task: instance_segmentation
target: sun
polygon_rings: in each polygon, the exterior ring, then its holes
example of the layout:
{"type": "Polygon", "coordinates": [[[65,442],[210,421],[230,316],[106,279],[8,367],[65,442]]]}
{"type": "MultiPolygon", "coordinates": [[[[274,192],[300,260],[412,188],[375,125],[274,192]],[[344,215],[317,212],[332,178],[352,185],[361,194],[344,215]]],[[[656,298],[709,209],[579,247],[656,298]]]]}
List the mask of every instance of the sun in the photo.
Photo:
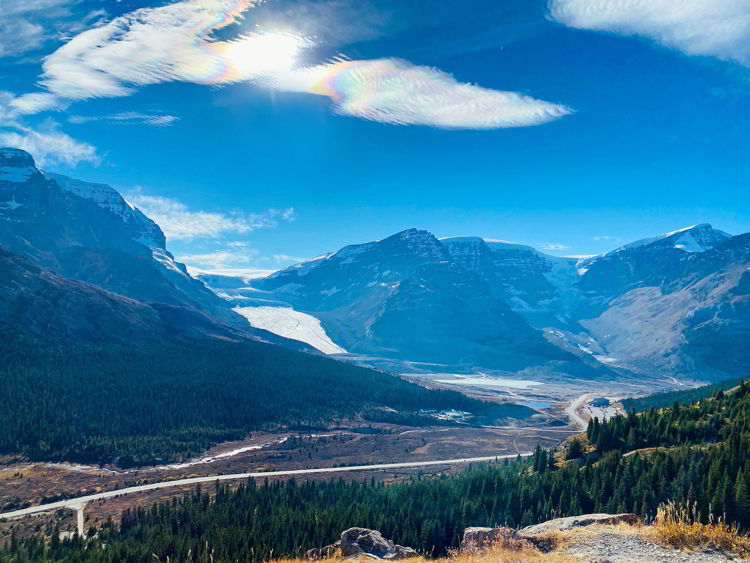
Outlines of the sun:
{"type": "Polygon", "coordinates": [[[285,32],[251,34],[230,43],[227,48],[227,54],[232,62],[242,75],[254,74],[259,75],[277,75],[292,71],[299,63],[299,53],[307,44],[307,40],[291,33],[285,32]]]}

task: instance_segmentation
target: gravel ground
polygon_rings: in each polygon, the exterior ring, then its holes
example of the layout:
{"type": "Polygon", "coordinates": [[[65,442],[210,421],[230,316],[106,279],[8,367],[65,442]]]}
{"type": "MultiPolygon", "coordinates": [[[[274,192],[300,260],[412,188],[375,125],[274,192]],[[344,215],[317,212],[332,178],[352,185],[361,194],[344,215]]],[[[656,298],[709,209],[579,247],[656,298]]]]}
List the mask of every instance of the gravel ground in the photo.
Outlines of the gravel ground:
{"type": "Polygon", "coordinates": [[[677,550],[660,546],[636,536],[623,535],[604,532],[588,538],[583,536],[575,544],[568,548],[567,553],[580,557],[591,563],[724,563],[728,561],[743,562],[750,562],[746,559],[734,559],[722,553],[713,552],[701,553],[682,552],[677,550]]]}

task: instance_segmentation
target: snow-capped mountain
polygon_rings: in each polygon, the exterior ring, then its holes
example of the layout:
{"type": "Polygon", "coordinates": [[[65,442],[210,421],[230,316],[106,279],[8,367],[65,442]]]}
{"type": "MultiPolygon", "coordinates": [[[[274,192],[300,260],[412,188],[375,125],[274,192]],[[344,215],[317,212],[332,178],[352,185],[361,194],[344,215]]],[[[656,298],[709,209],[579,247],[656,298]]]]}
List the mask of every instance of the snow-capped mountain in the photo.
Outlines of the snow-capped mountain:
{"type": "Polygon", "coordinates": [[[640,371],[655,370],[674,373],[694,373],[708,377],[726,374],[739,375],[750,370],[750,289],[748,283],[750,264],[750,235],[731,236],[704,224],[659,236],[640,244],[630,245],[590,260],[579,285],[588,300],[578,313],[581,326],[607,356],[640,371]]]}
{"type": "Polygon", "coordinates": [[[73,193],[83,198],[94,202],[100,207],[109,211],[118,217],[131,232],[131,238],[149,247],[155,248],[166,249],[166,239],[159,226],[153,221],[147,217],[137,208],[128,203],[115,189],[105,184],[91,183],[75,179],[57,173],[44,172],[45,177],[56,182],[63,190],[73,193]]]}
{"type": "Polygon", "coordinates": [[[569,362],[568,371],[576,359],[590,366],[653,374],[711,378],[750,372],[750,239],[750,235],[733,236],[704,223],[628,244],[604,255],[583,259],[549,256],[529,246],[474,237],[455,237],[439,240],[428,232],[411,229],[380,241],[350,246],[256,280],[242,295],[246,305],[260,304],[290,307],[316,317],[332,340],[350,351],[420,361],[430,361],[515,370],[534,364],[569,362]]]}
{"type": "Polygon", "coordinates": [[[37,168],[31,155],[21,149],[0,149],[0,246],[17,255],[27,258],[37,266],[68,279],[87,283],[110,292],[145,303],[158,303],[200,313],[222,325],[228,323],[240,330],[281,343],[288,342],[269,333],[252,329],[245,318],[232,311],[231,305],[189,274],[185,266],[177,262],[166,249],[164,236],[158,225],[124,200],[117,191],[106,185],[89,183],[54,174],[44,173],[37,168]]]}
{"type": "Polygon", "coordinates": [[[574,286],[578,280],[577,259],[553,256],[542,253],[529,246],[504,241],[486,240],[479,237],[450,237],[441,240],[455,262],[481,278],[487,284],[494,295],[502,300],[534,326],[538,328],[565,323],[570,316],[570,311],[578,306],[579,296],[574,286]]]}
{"type": "Polygon", "coordinates": [[[542,332],[534,329],[501,298],[502,291],[492,287],[488,281],[453,257],[450,247],[426,231],[410,229],[379,241],[345,247],[339,251],[293,266],[262,279],[254,280],[252,287],[264,293],[243,295],[255,302],[275,300],[319,319],[328,336],[337,344],[351,352],[430,362],[495,366],[514,370],[549,361],[576,361],[575,357],[546,342],[542,332]]]}

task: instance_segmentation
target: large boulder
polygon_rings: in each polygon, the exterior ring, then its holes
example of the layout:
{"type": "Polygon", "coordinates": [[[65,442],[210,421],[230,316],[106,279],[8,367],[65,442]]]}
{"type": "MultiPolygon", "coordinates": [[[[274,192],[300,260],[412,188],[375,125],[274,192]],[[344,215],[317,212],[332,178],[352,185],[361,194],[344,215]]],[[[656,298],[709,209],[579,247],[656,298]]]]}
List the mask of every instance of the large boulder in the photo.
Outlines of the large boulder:
{"type": "Polygon", "coordinates": [[[595,514],[591,514],[554,519],[535,525],[524,528],[519,532],[523,536],[531,536],[540,534],[551,531],[565,531],[573,528],[589,526],[594,524],[613,525],[624,523],[631,525],[637,524],[640,520],[635,514],[627,513],[613,515],[604,513],[599,513],[595,514]]]}
{"type": "Polygon", "coordinates": [[[328,559],[334,557],[381,560],[399,560],[418,557],[418,553],[412,548],[398,545],[389,540],[385,539],[379,531],[355,527],[344,531],[339,541],[326,547],[306,551],[305,557],[309,560],[315,560],[328,559]]]}

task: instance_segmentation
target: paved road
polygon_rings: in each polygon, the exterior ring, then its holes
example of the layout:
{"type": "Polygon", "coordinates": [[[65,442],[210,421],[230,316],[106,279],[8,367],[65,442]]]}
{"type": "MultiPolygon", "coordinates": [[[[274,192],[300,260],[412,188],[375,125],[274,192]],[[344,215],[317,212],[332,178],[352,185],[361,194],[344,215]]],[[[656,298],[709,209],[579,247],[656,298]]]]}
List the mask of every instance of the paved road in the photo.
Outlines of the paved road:
{"type": "MultiPolygon", "coordinates": [[[[443,465],[450,465],[493,461],[497,459],[515,458],[518,454],[505,454],[501,455],[416,462],[408,462],[307,469],[255,472],[190,478],[166,481],[131,487],[74,498],[0,514],[0,519],[10,519],[61,508],[67,508],[79,511],[88,502],[158,489],[220,481],[281,476],[289,476],[373,470],[382,470],[443,465]]],[[[526,456],[531,455],[530,451],[519,455],[526,456]]]]}
{"type": "Polygon", "coordinates": [[[572,402],[566,409],[566,412],[573,423],[578,425],[582,430],[586,430],[588,425],[587,421],[586,421],[577,414],[577,409],[596,395],[591,394],[583,394],[572,402]]]}
{"type": "Polygon", "coordinates": [[[534,431],[535,432],[549,432],[553,433],[576,434],[580,432],[579,430],[563,429],[544,427],[525,427],[503,426],[484,425],[480,428],[498,429],[503,430],[534,431]]]}

